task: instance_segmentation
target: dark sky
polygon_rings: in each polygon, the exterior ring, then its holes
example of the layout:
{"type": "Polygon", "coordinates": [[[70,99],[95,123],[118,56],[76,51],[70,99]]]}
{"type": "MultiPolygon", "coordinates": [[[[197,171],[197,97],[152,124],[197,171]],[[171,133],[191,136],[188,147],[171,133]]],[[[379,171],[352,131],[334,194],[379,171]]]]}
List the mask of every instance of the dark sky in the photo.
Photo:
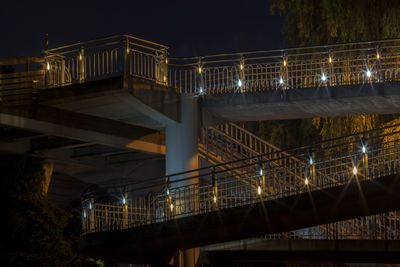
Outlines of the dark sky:
{"type": "Polygon", "coordinates": [[[125,33],[170,46],[171,56],[194,56],[215,53],[273,49],[282,47],[283,43],[281,31],[284,20],[280,16],[270,16],[268,0],[209,0],[197,1],[171,0],[145,1],[97,0],[43,1],[3,0],[0,10],[0,58],[35,56],[39,56],[44,46],[44,35],[48,32],[50,47],[86,40],[119,33],[125,33]]]}

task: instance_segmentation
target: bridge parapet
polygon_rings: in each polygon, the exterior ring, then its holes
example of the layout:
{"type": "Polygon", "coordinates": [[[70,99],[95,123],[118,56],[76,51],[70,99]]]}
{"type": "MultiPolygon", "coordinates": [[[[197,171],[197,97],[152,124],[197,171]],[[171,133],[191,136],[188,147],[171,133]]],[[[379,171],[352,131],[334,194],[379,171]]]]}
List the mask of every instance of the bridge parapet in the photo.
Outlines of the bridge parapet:
{"type": "Polygon", "coordinates": [[[45,50],[47,86],[52,87],[104,79],[117,76],[131,76],[153,81],[160,84],[166,85],[167,79],[168,47],[163,45],[127,35],[121,34],[84,42],[77,43],[51,49],[45,50]]]}
{"type": "Polygon", "coordinates": [[[268,200],[274,200],[307,192],[340,186],[399,173],[400,155],[399,125],[396,125],[345,137],[329,140],[312,146],[299,148],[294,150],[272,152],[268,155],[262,155],[215,166],[211,168],[203,168],[162,178],[142,184],[122,184],[89,192],[83,203],[83,233],[131,228],[220,210],[232,208],[268,200]],[[170,179],[176,176],[182,178],[183,174],[190,178],[170,179]],[[290,160],[293,156],[300,160],[296,161],[290,160]],[[271,163],[280,161],[279,166],[271,163]],[[192,177],[191,172],[200,174],[192,177]],[[236,173],[243,173],[239,177],[236,173]]]}

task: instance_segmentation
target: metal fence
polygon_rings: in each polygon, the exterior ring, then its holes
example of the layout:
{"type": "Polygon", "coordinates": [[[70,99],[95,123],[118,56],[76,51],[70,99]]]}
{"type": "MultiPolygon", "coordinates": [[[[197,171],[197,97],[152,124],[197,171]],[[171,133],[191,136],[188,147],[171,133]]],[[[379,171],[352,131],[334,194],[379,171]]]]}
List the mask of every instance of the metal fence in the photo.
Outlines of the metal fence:
{"type": "Polygon", "coordinates": [[[400,40],[389,40],[287,49],[215,55],[191,58],[168,58],[168,47],[138,38],[125,35],[118,35],[109,37],[46,50],[45,63],[47,87],[51,87],[74,83],[105,79],[117,75],[132,76],[146,79],[175,88],[183,93],[194,94],[219,94],[291,89],[298,88],[319,87],[396,81],[400,79],[399,69],[400,57],[400,40]]]}
{"type": "Polygon", "coordinates": [[[168,47],[138,38],[126,35],[114,35],[109,37],[68,45],[52,49],[45,50],[46,87],[53,87],[77,83],[99,80],[121,75],[137,77],[163,84],[167,82],[167,60],[168,47]]]}
{"type": "Polygon", "coordinates": [[[396,125],[359,134],[330,140],[322,143],[285,152],[279,151],[223,164],[168,176],[154,181],[147,181],[150,185],[137,184],[121,185],[90,191],[83,202],[83,233],[116,229],[122,229],[189,216],[240,206],[266,200],[271,200],[296,194],[350,183],[356,180],[372,179],[399,172],[400,152],[399,125],[396,125]],[[293,157],[301,160],[294,162],[293,157]]]}

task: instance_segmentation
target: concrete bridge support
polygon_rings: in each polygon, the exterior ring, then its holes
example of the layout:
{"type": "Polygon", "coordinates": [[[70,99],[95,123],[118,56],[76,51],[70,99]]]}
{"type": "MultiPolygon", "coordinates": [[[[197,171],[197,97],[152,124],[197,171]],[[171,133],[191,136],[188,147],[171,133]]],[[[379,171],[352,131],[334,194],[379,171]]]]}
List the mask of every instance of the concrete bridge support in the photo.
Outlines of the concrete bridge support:
{"type": "MultiPolygon", "coordinates": [[[[181,119],[180,123],[168,124],[166,128],[166,175],[182,172],[199,168],[198,159],[198,147],[199,119],[199,111],[198,98],[191,95],[186,95],[182,94],[180,99],[181,111],[181,119]]],[[[175,266],[184,267],[194,267],[198,259],[199,253],[199,248],[193,248],[183,251],[179,251],[173,260],[175,266]]],[[[171,183],[172,181],[186,177],[184,175],[180,176],[175,176],[171,177],[171,183]]],[[[171,185],[172,188],[184,185],[184,182],[180,183],[176,183],[171,185]]],[[[178,203],[179,199],[175,199],[175,207],[183,207],[178,203]]],[[[192,209],[197,207],[186,207],[185,205],[184,210],[192,209]]],[[[199,173],[191,173],[186,176],[194,176],[199,173]]],[[[191,180],[195,184],[198,180],[191,180]]],[[[174,212],[180,212],[178,209],[174,212]]],[[[197,201],[189,201],[193,203],[197,201]]]]}

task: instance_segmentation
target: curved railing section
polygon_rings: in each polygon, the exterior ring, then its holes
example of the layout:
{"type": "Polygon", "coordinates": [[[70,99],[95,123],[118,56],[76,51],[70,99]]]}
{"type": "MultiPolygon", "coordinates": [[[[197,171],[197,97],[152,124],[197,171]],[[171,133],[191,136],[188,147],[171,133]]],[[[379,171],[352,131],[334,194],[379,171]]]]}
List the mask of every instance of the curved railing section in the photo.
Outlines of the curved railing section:
{"type": "MultiPolygon", "coordinates": [[[[359,134],[335,139],[311,146],[284,152],[289,155],[283,155],[279,152],[282,160],[293,156],[302,160],[285,167],[290,171],[283,172],[281,166],[275,166],[262,155],[224,164],[227,168],[221,169],[219,165],[169,176],[142,184],[134,184],[116,185],[112,187],[94,189],[86,194],[82,204],[83,210],[83,233],[131,228],[193,215],[202,214],[220,209],[226,209],[266,200],[271,200],[294,195],[304,192],[318,190],[345,184],[357,180],[372,179],[392,174],[398,173],[400,160],[399,154],[400,150],[399,125],[396,125],[359,134]],[[242,173],[239,177],[234,172],[242,173]]],[[[273,155],[269,155],[273,160],[277,160],[273,155]]]]}

